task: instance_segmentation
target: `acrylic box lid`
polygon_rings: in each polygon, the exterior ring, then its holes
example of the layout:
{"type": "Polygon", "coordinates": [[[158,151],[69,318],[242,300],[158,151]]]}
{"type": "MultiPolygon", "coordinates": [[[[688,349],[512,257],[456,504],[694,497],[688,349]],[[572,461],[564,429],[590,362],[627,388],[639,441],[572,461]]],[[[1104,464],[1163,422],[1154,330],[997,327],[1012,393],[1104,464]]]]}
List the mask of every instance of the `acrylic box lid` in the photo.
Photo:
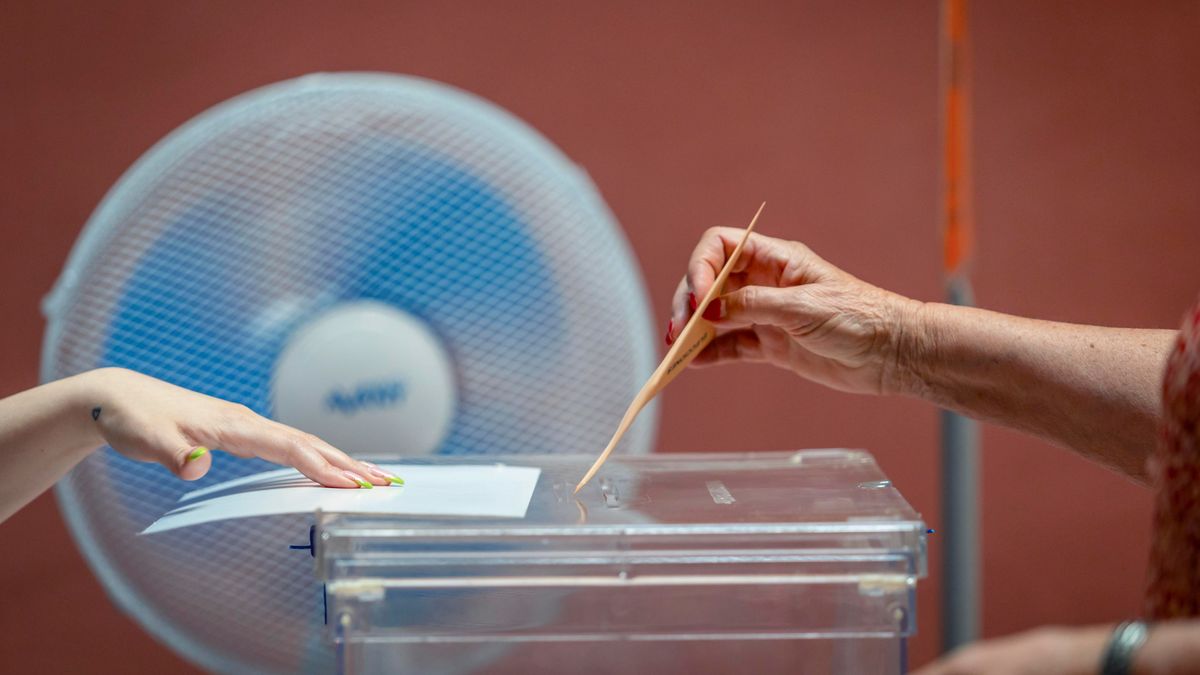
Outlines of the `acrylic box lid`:
{"type": "Polygon", "coordinates": [[[796,452],[729,454],[665,454],[635,457],[613,457],[577,496],[571,490],[594,458],[582,455],[447,457],[405,460],[406,464],[435,466],[498,465],[538,469],[523,517],[438,516],[320,513],[317,520],[317,562],[319,575],[327,582],[386,579],[393,583],[469,584],[474,569],[491,579],[553,578],[555,584],[586,583],[623,583],[620,574],[636,567],[643,575],[669,568],[673,583],[704,583],[713,575],[762,576],[763,584],[778,581],[777,574],[825,576],[834,581],[851,577],[911,582],[925,574],[925,523],[882,472],[869,452],[855,450],[809,450],[796,452]]]}

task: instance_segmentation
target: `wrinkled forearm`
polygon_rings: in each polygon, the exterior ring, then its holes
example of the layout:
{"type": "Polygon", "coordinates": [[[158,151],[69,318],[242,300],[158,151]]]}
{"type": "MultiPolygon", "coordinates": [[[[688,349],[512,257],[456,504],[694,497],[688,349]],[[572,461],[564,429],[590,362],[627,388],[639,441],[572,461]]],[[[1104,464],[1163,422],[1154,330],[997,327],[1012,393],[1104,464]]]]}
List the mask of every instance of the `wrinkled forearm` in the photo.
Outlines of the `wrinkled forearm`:
{"type": "Polygon", "coordinates": [[[1163,366],[1176,331],[1152,329],[1107,328],[1027,319],[979,309],[929,303],[914,312],[897,357],[901,361],[899,370],[907,374],[900,390],[957,412],[1044,437],[1118,470],[1139,481],[1146,482],[1145,462],[1155,446],[1161,410],[1160,387],[1163,366]]]}
{"type": "Polygon", "coordinates": [[[1160,623],[1152,626],[1148,640],[1135,656],[1132,670],[1135,675],[1200,675],[1200,620],[1187,620],[1160,623]]]}

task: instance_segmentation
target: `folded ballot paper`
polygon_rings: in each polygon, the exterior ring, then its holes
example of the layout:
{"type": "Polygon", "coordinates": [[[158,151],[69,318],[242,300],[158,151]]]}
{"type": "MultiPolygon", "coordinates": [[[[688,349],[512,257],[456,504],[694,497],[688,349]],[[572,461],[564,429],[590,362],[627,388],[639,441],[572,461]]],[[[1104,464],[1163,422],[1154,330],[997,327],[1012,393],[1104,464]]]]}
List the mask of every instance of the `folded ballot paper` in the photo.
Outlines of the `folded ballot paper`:
{"type": "Polygon", "coordinates": [[[541,472],[540,468],[502,465],[419,465],[394,464],[381,467],[405,480],[404,486],[378,486],[373,489],[324,488],[292,469],[282,469],[239,478],[190,492],[182,496],[176,506],[145,529],[141,534],[153,534],[204,523],[240,518],[316,511],[356,513],[511,518],[523,518],[541,472]]]}

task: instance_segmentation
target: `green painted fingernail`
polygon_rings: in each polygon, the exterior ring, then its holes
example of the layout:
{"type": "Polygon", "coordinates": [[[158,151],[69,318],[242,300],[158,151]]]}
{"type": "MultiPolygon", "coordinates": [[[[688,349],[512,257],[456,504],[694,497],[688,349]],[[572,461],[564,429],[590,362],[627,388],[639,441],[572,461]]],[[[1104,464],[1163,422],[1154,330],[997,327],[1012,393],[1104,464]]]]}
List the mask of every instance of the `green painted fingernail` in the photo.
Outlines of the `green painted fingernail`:
{"type": "Polygon", "coordinates": [[[364,480],[360,480],[355,482],[357,482],[360,488],[371,489],[374,487],[371,483],[364,480]]]}
{"type": "Polygon", "coordinates": [[[209,452],[208,448],[201,446],[197,446],[187,457],[187,461],[193,461],[199,458],[209,452]]]}
{"type": "Polygon", "coordinates": [[[398,477],[394,476],[387,476],[387,480],[396,485],[402,486],[405,484],[404,480],[398,477]]]}

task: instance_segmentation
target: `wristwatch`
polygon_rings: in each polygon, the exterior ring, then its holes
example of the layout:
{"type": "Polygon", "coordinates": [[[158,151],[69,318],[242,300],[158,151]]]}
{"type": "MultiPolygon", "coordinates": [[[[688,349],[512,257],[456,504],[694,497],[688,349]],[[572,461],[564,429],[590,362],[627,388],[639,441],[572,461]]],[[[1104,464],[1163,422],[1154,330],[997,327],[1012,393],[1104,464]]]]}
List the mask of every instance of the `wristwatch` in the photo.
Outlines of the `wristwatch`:
{"type": "Polygon", "coordinates": [[[1100,675],[1133,675],[1132,665],[1134,657],[1137,651],[1148,639],[1149,626],[1146,622],[1138,620],[1122,622],[1114,629],[1104,652],[1101,662],[1100,675]]]}

